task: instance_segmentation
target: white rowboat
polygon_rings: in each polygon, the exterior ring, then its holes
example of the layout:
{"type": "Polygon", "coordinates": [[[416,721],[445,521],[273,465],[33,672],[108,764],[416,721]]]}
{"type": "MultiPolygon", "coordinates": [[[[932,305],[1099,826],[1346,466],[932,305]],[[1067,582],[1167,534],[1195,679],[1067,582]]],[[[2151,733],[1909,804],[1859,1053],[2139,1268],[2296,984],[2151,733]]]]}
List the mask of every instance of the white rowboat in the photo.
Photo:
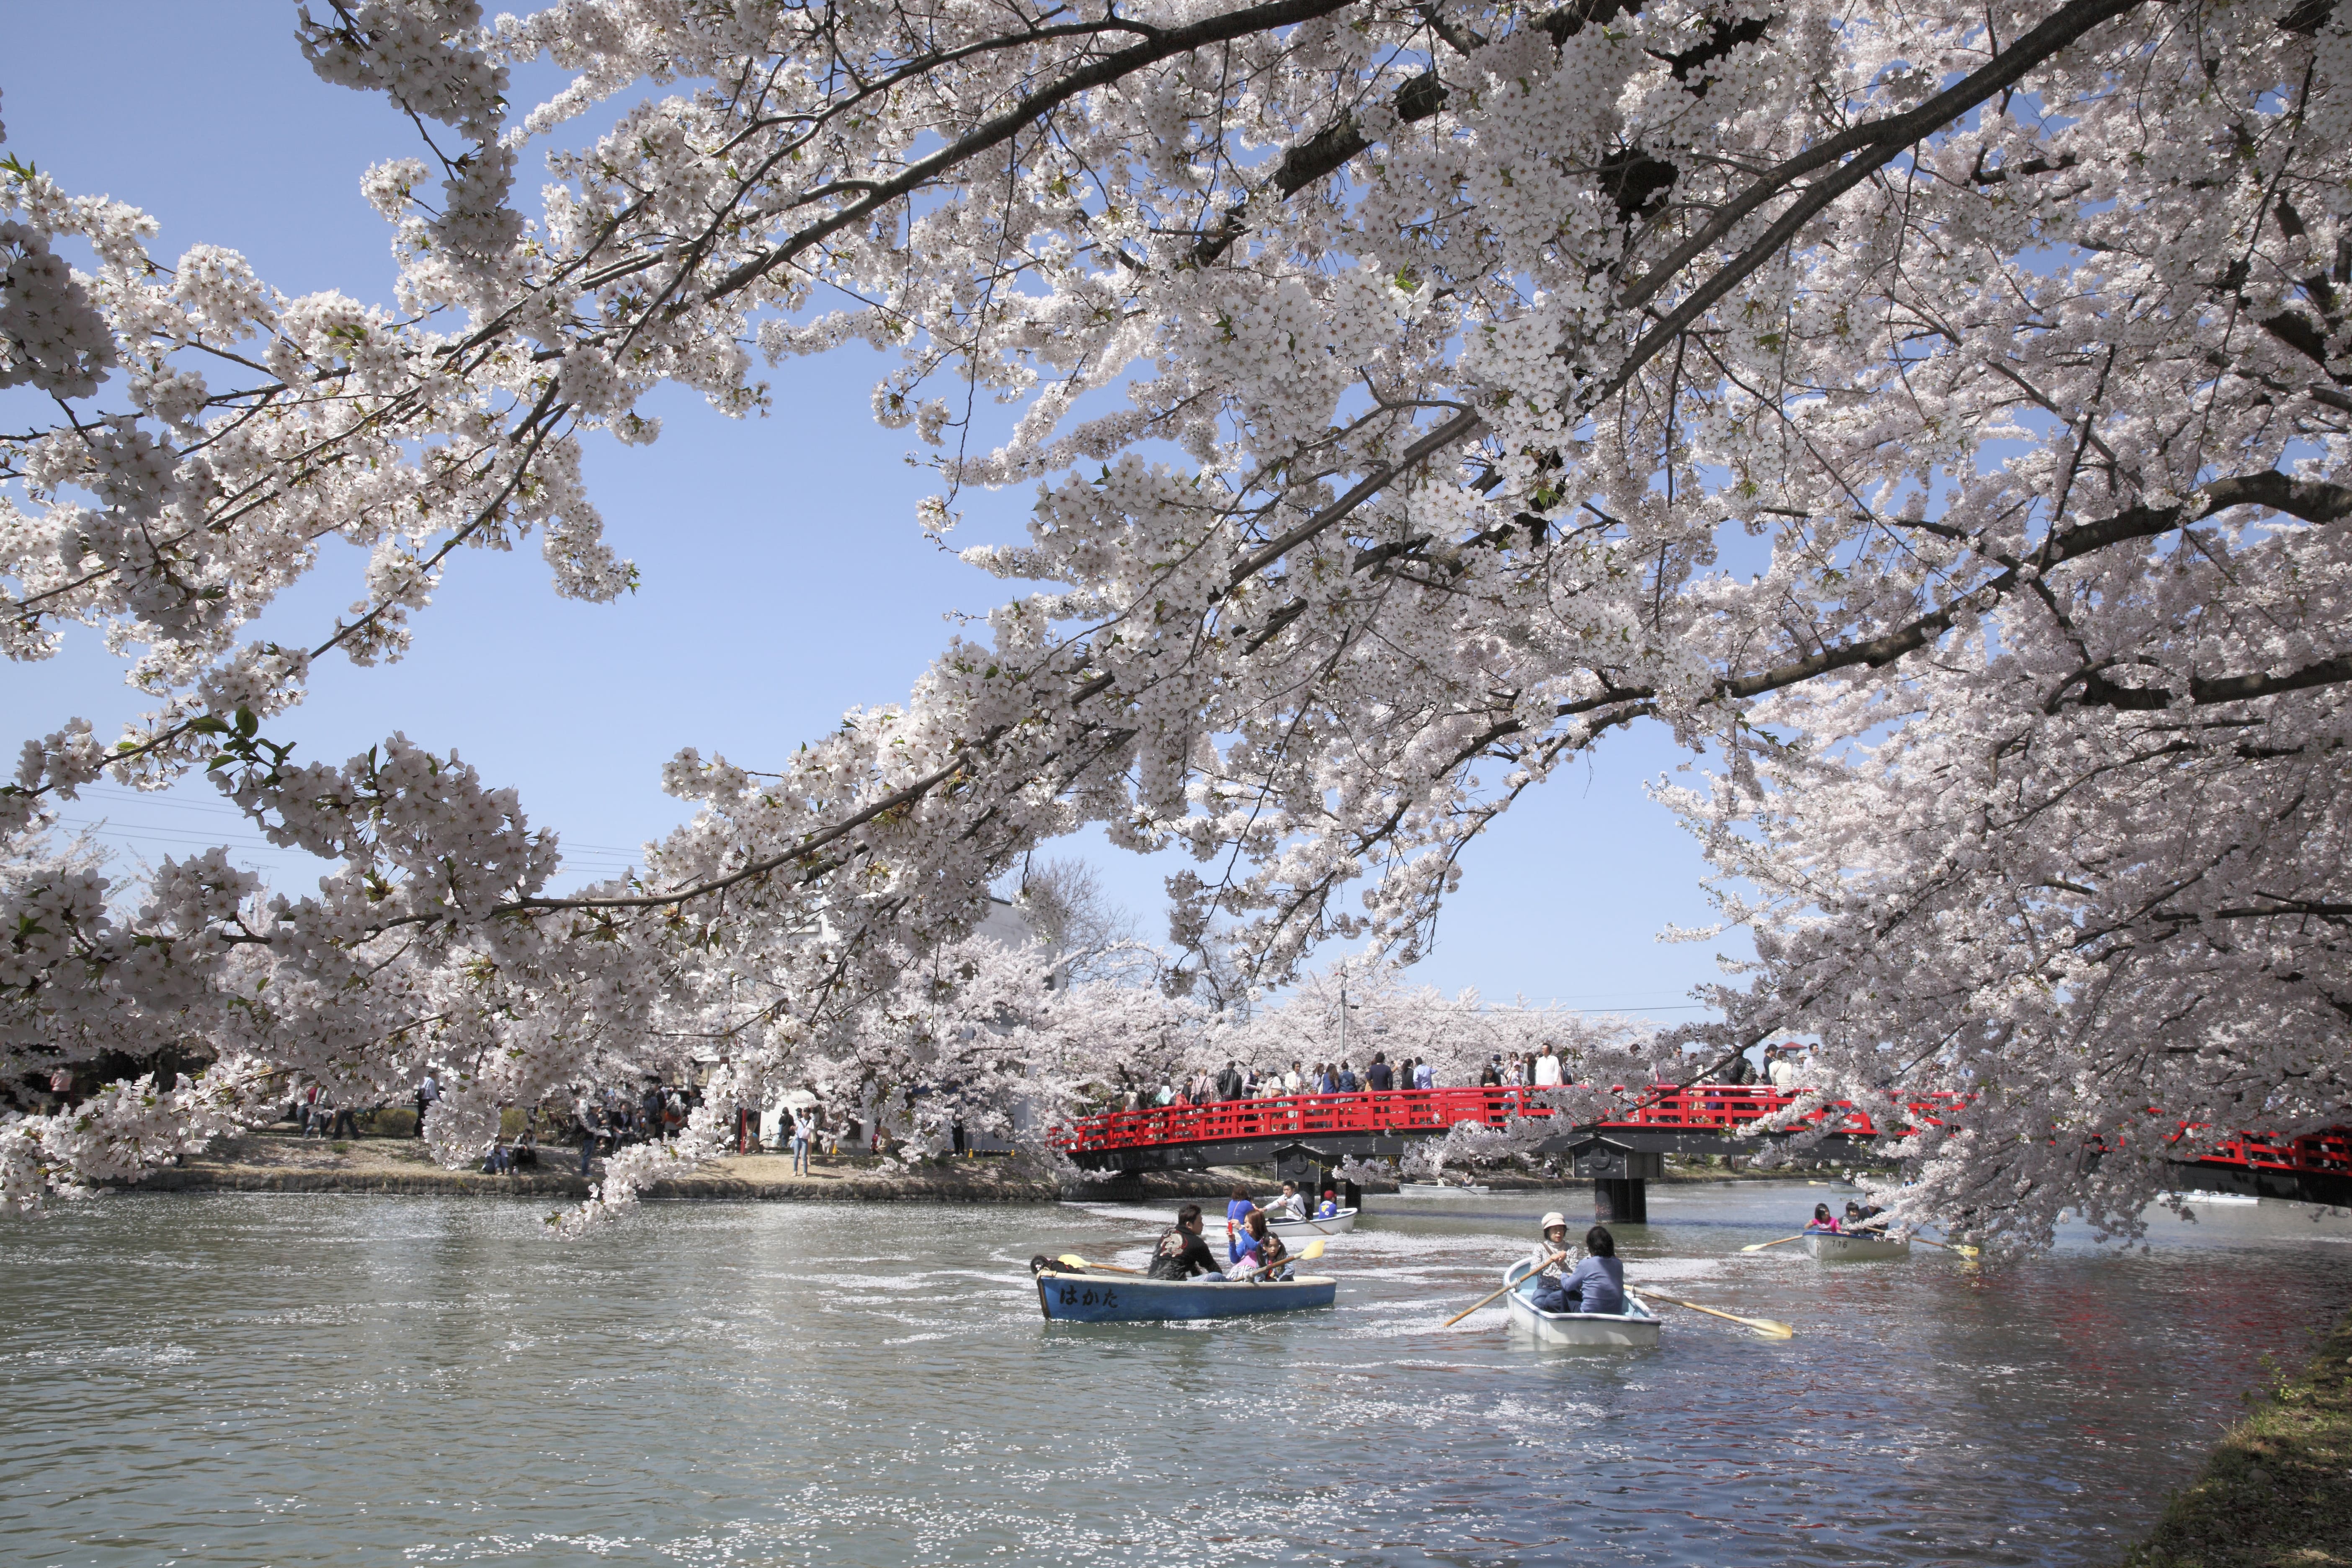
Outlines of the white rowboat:
{"type": "Polygon", "coordinates": [[[1351,1207],[1342,1209],[1332,1217],[1303,1219],[1273,1218],[1269,1214],[1268,1228],[1287,1242],[1311,1238],[1318,1236],[1335,1236],[1348,1233],[1352,1229],[1360,1211],[1351,1207]]]}
{"type": "Polygon", "coordinates": [[[1658,1342],[1660,1322],[1633,1290],[1625,1291],[1628,1311],[1622,1314],[1544,1312],[1533,1305],[1530,1276],[1537,1267],[1532,1259],[1522,1259],[1506,1271],[1506,1280],[1512,1288],[1506,1296],[1512,1329],[1531,1334],[1540,1344],[1590,1348],[1654,1348],[1658,1342]]]}
{"type": "Polygon", "coordinates": [[[1908,1237],[1894,1237],[1877,1233],[1810,1233],[1804,1237],[1810,1256],[1823,1262],[1851,1262],[1897,1259],[1909,1257],[1911,1247],[1908,1237]]]}
{"type": "Polygon", "coordinates": [[[2178,1197],[2193,1205],[2251,1205],[2259,1204],[2259,1198],[2252,1195],[2200,1190],[2180,1192],[2178,1197]]]}
{"type": "Polygon", "coordinates": [[[1486,1185],[1416,1183],[1402,1183],[1399,1188],[1399,1195],[1409,1197],[1428,1197],[1468,1194],[1484,1194],[1491,1192],[1491,1188],[1486,1185]]]}

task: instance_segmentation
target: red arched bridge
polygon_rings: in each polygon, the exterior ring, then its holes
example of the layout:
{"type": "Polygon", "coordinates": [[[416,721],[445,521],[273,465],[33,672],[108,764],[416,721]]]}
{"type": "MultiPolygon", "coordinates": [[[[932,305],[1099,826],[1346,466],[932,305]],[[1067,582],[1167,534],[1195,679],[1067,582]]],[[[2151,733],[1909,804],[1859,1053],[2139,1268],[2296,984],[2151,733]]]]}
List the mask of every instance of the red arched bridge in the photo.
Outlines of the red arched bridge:
{"type": "MultiPolygon", "coordinates": [[[[1055,1142],[1081,1168],[1127,1174],[1266,1163],[1314,1179],[1346,1159],[1394,1158],[1415,1140],[1443,1135],[1463,1121],[1499,1129],[1516,1117],[1550,1118],[1534,1089],[1475,1087],[1354,1093],[1287,1095],[1108,1113],[1079,1120],[1060,1130],[1055,1142]]],[[[1662,1175],[1664,1155],[1753,1155],[1759,1145],[1741,1129],[1788,1110],[1800,1093],[1763,1086],[1657,1085],[1645,1091],[1619,1090],[1627,1106],[1611,1121],[1568,1125],[1532,1152],[1567,1157],[1571,1173],[1596,1182],[1596,1207],[1602,1218],[1633,1221],[1645,1218],[1644,1178],[1662,1175]]],[[[2316,1203],[2352,1204],[2352,1128],[2290,1139],[2244,1132],[2181,1161],[2186,1185],[2316,1203]]],[[[1822,1146],[1836,1154],[1879,1135],[1867,1116],[1843,1103],[1812,1111],[1805,1120],[1825,1129],[1822,1146]]],[[[1937,1102],[1912,1105],[1914,1115],[1933,1115],[1937,1102]]]]}

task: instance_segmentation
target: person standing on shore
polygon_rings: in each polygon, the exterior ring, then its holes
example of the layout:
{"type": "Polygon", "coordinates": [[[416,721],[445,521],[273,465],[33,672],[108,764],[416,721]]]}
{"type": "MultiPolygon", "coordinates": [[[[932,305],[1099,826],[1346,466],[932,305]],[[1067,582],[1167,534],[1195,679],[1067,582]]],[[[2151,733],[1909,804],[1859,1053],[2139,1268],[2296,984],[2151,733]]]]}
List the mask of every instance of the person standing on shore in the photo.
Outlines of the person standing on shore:
{"type": "Polygon", "coordinates": [[[806,1122],[795,1112],[788,1110],[793,1125],[790,1144],[792,1162],[792,1174],[803,1177],[809,1173],[809,1149],[810,1132],[806,1122]]]}
{"type": "Polygon", "coordinates": [[[439,1086],[433,1073],[429,1069],[423,1077],[415,1093],[416,1110],[415,1135],[421,1140],[425,1135],[425,1124],[426,1114],[440,1097],[439,1086]]]}

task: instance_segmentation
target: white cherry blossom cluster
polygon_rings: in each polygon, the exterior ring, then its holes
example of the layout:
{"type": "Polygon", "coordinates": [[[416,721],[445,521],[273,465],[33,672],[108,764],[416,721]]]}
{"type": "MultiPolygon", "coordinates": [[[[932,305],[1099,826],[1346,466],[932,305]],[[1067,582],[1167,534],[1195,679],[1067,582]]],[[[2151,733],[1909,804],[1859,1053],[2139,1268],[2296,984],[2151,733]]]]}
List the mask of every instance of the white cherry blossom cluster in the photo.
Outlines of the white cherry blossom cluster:
{"type": "Polygon", "coordinates": [[[1759,966],[1720,993],[1722,1021],[1661,1036],[1643,1060],[1705,1063],[1774,1030],[1818,1030],[1842,1097],[1953,1093],[1968,1107],[1906,1144],[1907,1210],[2032,1247],[2068,1204],[2120,1230],[2168,1177],[2146,1119],[2293,1133],[2345,1116],[2341,703],[2352,657],[2341,594],[2352,398],[2347,27],[2320,0],[1957,0],[1860,12],[1811,0],[1573,0],[1546,10],[1453,0],[1146,0],[1139,8],[576,0],[489,23],[467,0],[335,0],[303,15],[299,42],[328,80],[390,97],[427,135],[363,175],[402,265],[395,301],[279,295],[226,249],[153,257],[144,216],[0,163],[12,301],[0,363],[60,382],[68,416],[0,437],[0,637],[12,658],[44,658],[68,621],[104,626],[156,709],[112,741],[58,716],[0,798],[15,830],[100,774],[145,785],[212,766],[255,820],[343,863],[314,900],[230,889],[201,867],[152,910],[89,914],[74,941],[164,940],[172,973],[107,960],[102,984],[27,936],[26,1055],[76,1052],[106,987],[159,986],[196,1056],[382,1087],[433,1065],[458,1086],[428,1131],[455,1158],[494,1108],[712,1040],[734,1095],[793,1070],[1046,1005],[961,968],[989,889],[1034,846],[1092,822],[1122,846],[1196,855],[1174,888],[1175,990],[1230,940],[1245,984],[1276,987],[1335,936],[1417,957],[1469,842],[1580,750],[1649,721],[1720,761],[1720,784],[1674,796],[1727,871],[1725,918],[1756,927],[1759,966]],[[608,599],[631,584],[580,478],[583,437],[656,438],[644,394],[676,381],[738,416],[767,407],[755,367],[860,342],[895,353],[875,413],[931,450],[946,492],[918,521],[940,535],[963,485],[1036,486],[1029,538],[967,558],[1028,588],[944,652],[906,697],[755,768],[682,752],[664,782],[700,809],[628,879],[552,898],[553,845],[457,761],[400,740],[339,770],[289,766],[282,748],[312,663],[399,658],[446,573],[535,531],[559,593],[608,599]],[[372,552],[364,600],[299,644],[248,633],[335,536],[372,552]],[[571,79],[547,103],[509,114],[514,68],[549,59],[571,79]],[[965,426],[977,393],[1014,411],[993,450],[965,426]],[[550,184],[526,206],[516,174],[536,156],[550,184]],[[599,104],[607,130],[553,141],[599,104]]]}

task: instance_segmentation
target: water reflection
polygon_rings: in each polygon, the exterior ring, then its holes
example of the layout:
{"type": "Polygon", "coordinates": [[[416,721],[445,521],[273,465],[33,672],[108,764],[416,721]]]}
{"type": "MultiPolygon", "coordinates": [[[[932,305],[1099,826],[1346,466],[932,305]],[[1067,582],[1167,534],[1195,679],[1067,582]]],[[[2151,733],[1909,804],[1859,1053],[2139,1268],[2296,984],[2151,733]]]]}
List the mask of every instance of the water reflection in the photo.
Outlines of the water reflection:
{"type": "Polygon", "coordinates": [[[1515,1344],[1493,1307],[1446,1331],[1443,1320],[1493,1287],[1558,1195],[1380,1202],[1324,1262],[1344,1283],[1332,1312],[1185,1327],[1045,1325],[1022,1265],[1038,1249],[1138,1263],[1162,1213],[1105,1206],[719,1205],[655,1209],[577,1246],[546,1242],[532,1205],[354,1197],[117,1198],[2,1226],[0,1531],[11,1561],[68,1563],[2085,1563],[2108,1562],[2200,1461],[2268,1350],[2294,1358],[2352,1286],[2352,1224],[2274,1204],[2158,1222],[2150,1252],[2098,1252],[2080,1239],[2031,1267],[1981,1274],[1925,1249],[1906,1262],[1824,1268],[1792,1247],[1743,1255],[1825,1194],[1795,1183],[1671,1188],[1652,1195],[1652,1225],[1620,1232],[1630,1279],[1801,1328],[1785,1344],[1673,1310],[1659,1351],[1594,1356],[1515,1344]]]}

